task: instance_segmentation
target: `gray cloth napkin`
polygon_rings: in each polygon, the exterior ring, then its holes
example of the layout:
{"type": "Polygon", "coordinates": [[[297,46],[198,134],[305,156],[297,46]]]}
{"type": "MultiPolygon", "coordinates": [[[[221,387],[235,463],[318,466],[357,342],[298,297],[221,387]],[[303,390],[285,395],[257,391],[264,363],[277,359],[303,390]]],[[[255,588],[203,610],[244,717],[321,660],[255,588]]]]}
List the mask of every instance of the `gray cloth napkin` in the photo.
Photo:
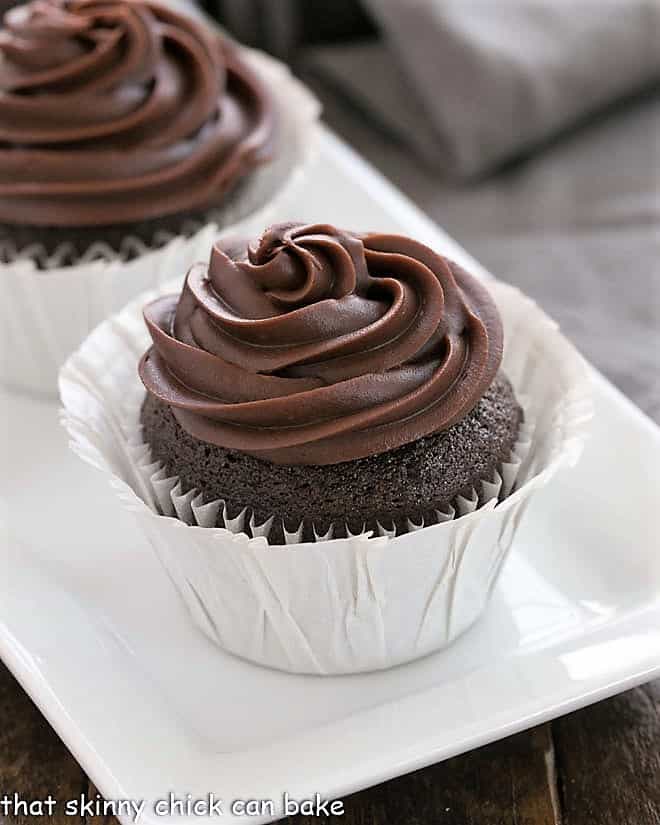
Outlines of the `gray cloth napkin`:
{"type": "Polygon", "coordinates": [[[363,0],[383,30],[390,45],[390,59],[368,45],[360,56],[353,51],[355,63],[341,71],[340,82],[432,165],[459,179],[480,174],[536,147],[609,104],[640,91],[660,79],[660,0],[363,0]]]}

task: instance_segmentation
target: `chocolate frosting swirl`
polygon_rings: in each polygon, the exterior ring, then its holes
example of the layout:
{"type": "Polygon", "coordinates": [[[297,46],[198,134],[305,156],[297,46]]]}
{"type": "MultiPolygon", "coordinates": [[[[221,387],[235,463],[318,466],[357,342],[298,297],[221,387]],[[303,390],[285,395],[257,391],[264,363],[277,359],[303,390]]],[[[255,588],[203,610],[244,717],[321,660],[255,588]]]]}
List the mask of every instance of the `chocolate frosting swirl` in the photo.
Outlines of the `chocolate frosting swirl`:
{"type": "Polygon", "coordinates": [[[237,55],[235,48],[194,20],[155,3],[137,0],[37,0],[7,12],[0,36],[0,221],[45,226],[88,226],[140,221],[169,214],[213,207],[232,183],[270,155],[275,115],[269,96],[237,55]]]}
{"type": "Polygon", "coordinates": [[[270,227],[254,245],[215,246],[208,266],[199,264],[190,269],[181,297],[167,296],[148,305],[143,313],[153,342],[138,368],[147,391],[170,405],[182,428],[200,440],[283,464],[332,464],[380,453],[450,427],[473,409],[496,375],[502,356],[502,325],[497,309],[484,287],[464,270],[422,244],[401,236],[382,234],[357,235],[326,225],[283,224],[270,227]]]}

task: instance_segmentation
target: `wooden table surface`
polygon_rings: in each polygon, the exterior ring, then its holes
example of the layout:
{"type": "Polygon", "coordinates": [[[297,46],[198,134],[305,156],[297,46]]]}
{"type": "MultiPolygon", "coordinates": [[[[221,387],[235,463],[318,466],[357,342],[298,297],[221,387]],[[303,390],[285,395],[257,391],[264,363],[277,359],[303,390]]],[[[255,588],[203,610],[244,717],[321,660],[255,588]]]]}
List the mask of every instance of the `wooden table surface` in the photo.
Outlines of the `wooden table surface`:
{"type": "MultiPolygon", "coordinates": [[[[345,798],[345,815],[334,820],[349,825],[654,825],[660,824],[660,680],[493,744],[345,798]]],[[[0,814],[0,825],[34,822],[62,825],[83,822],[87,825],[114,825],[115,819],[63,816],[64,801],[80,797],[81,792],[93,799],[97,790],[9,671],[0,663],[0,796],[17,793],[22,800],[58,799],[60,812],[40,818],[0,814]]],[[[329,820],[302,816],[286,820],[296,825],[329,820]]]]}

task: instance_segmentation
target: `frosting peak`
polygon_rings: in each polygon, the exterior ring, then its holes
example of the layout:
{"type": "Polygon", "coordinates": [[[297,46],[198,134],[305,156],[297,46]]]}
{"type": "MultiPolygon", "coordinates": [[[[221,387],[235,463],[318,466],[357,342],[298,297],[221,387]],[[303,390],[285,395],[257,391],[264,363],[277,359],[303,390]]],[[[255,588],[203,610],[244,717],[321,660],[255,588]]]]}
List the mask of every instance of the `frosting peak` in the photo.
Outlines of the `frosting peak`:
{"type": "Polygon", "coordinates": [[[268,96],[231,46],[198,22],[148,0],[35,0],[6,12],[0,34],[0,221],[35,225],[80,226],[130,222],[213,206],[236,179],[267,157],[273,129],[273,111],[268,96]]]}
{"type": "Polygon", "coordinates": [[[451,426],[473,409],[496,375],[502,355],[502,328],[499,314],[487,291],[461,268],[421,244],[401,236],[382,234],[357,235],[326,225],[279,224],[270,228],[253,245],[237,244],[214,247],[209,266],[197,265],[189,271],[181,297],[167,296],[145,307],[145,318],[154,344],[140,362],[140,375],[148,391],[170,405],[183,428],[198,439],[283,464],[331,464],[384,452],[451,426]]]}

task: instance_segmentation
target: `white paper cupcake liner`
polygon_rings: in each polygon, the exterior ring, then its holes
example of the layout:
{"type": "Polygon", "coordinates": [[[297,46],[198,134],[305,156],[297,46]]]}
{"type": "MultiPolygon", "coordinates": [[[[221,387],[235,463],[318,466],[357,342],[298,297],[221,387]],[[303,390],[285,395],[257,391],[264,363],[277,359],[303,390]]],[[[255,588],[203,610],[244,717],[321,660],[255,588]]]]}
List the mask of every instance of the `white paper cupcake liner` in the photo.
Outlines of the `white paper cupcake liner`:
{"type": "Polygon", "coordinates": [[[213,242],[220,235],[233,233],[252,236],[255,230],[283,218],[280,211],[302,181],[317,149],[319,104],[312,94],[294,78],[283,64],[257,51],[242,48],[244,58],[274,94],[278,115],[277,154],[272,162],[257,168],[228,196],[227,203],[209,213],[212,222],[182,227],[194,233],[176,236],[164,231],[156,235],[153,249],[136,237],[126,236],[119,252],[101,240],[88,248],[74,266],[62,266],[71,248],[66,243],[49,255],[38,245],[17,249],[0,240],[0,262],[3,299],[0,303],[0,324],[2,331],[0,354],[0,383],[41,396],[55,396],[57,391],[57,372],[67,357],[94,327],[137,295],[175,278],[182,280],[192,263],[207,259],[213,242]]]}
{"type": "Polygon", "coordinates": [[[455,517],[396,536],[363,534],[340,539],[319,537],[313,542],[302,542],[292,533],[286,545],[270,546],[257,525],[249,525],[253,538],[243,533],[245,512],[222,527],[198,526],[215,522],[223,502],[202,503],[195,490],[183,491],[151,461],[149,447],[141,439],[138,413],[145,393],[137,375],[137,361],[150,342],[141,317],[141,306],[154,295],[144,296],[95,330],[62,369],[60,381],[65,423],[74,449],[80,456],[109,475],[112,487],[143,529],[197,625],[222,648],[255,662],[296,673],[337,674],[381,669],[415,659],[447,646],[479,617],[486,606],[525,509],[534,495],[562,466],[574,464],[580,454],[591,409],[588,371],[581,357],[541,310],[516,289],[494,282],[489,286],[502,314],[505,331],[504,370],[525,407],[527,419],[510,465],[501,466],[502,483],[514,491],[499,503],[492,486],[476,492],[471,500],[458,500],[455,517]]]}

